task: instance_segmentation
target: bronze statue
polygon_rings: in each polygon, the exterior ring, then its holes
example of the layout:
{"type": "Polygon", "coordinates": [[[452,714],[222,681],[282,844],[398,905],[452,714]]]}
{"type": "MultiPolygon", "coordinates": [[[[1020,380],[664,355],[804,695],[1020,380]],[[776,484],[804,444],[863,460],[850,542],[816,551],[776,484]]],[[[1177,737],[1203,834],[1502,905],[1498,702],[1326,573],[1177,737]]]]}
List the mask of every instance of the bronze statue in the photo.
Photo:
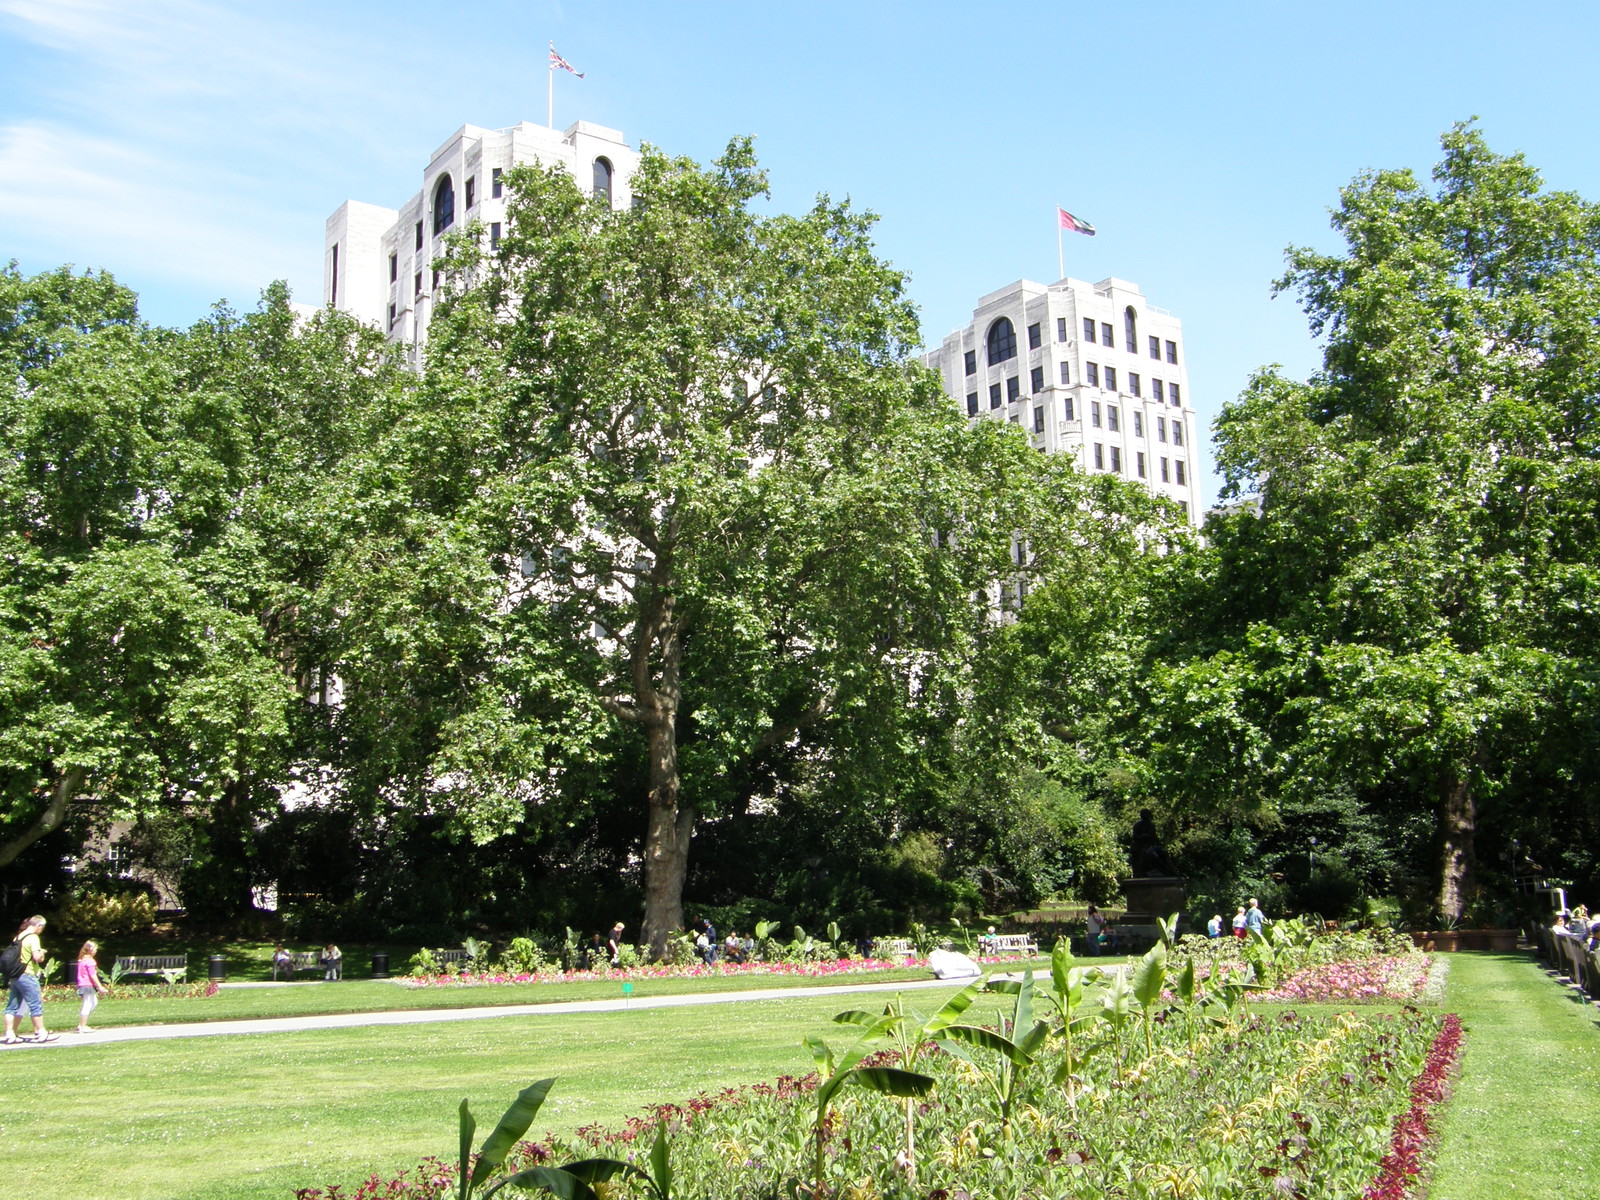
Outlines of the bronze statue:
{"type": "Polygon", "coordinates": [[[1176,877],[1177,873],[1157,833],[1150,809],[1141,809],[1139,820],[1133,825],[1130,852],[1130,869],[1132,877],[1176,877]]]}

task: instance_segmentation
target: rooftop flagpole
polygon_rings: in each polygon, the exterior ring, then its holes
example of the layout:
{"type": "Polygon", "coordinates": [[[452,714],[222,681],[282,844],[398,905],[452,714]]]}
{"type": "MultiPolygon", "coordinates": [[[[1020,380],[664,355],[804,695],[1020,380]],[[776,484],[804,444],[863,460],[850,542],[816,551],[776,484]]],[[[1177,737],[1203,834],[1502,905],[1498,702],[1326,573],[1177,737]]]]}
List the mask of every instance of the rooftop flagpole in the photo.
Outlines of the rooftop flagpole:
{"type": "Polygon", "coordinates": [[[554,129],[553,113],[554,73],[558,67],[567,71],[580,79],[584,78],[584,73],[576,70],[557,53],[552,40],[549,44],[549,79],[547,117],[548,128],[554,129]]]}

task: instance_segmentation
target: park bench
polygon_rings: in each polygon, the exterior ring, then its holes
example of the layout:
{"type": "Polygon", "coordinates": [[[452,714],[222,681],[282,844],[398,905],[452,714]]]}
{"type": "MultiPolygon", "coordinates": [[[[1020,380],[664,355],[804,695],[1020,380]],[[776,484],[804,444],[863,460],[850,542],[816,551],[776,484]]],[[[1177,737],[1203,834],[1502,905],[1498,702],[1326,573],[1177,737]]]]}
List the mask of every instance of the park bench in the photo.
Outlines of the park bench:
{"type": "Polygon", "coordinates": [[[1037,957],[1039,953],[1038,945],[1033,937],[1023,934],[985,934],[978,939],[983,953],[994,955],[1022,955],[1037,957]]]}
{"type": "MultiPolygon", "coordinates": [[[[187,955],[127,956],[115,958],[113,972],[118,978],[134,975],[164,976],[166,972],[173,971],[187,973],[187,955]]],[[[75,976],[72,982],[76,983],[75,976]]]]}
{"type": "Polygon", "coordinates": [[[874,953],[884,958],[900,958],[911,957],[914,953],[914,948],[910,939],[902,938],[884,938],[875,940],[874,947],[874,953]]]}
{"type": "Polygon", "coordinates": [[[437,949],[432,951],[433,958],[442,970],[453,969],[459,970],[465,965],[469,957],[465,950],[457,948],[458,949],[437,949]]]}
{"type": "Polygon", "coordinates": [[[290,952],[290,961],[286,964],[274,962],[272,966],[272,978],[278,981],[281,970],[291,979],[296,972],[321,972],[325,969],[320,961],[321,951],[306,951],[304,952],[290,952]]]}

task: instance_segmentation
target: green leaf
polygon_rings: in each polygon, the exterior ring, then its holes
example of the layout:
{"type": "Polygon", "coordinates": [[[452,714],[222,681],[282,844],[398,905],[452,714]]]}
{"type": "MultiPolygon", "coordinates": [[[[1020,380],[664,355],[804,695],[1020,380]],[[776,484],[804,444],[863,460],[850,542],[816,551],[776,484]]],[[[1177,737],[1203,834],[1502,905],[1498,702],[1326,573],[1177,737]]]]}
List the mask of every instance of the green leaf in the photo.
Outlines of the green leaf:
{"type": "Polygon", "coordinates": [[[859,1067],[852,1074],[855,1082],[875,1092],[902,1098],[913,1098],[927,1095],[935,1087],[935,1080],[930,1076],[893,1067],[859,1067]]]}
{"type": "Polygon", "coordinates": [[[467,1200],[472,1186],[471,1175],[471,1146],[476,1127],[476,1122],[470,1111],[468,1098],[464,1097],[459,1106],[459,1160],[458,1193],[460,1200],[467,1200]]]}
{"type": "Polygon", "coordinates": [[[472,1185],[477,1186],[502,1165],[510,1151],[526,1132],[555,1082],[553,1077],[538,1081],[523,1090],[508,1108],[493,1131],[485,1141],[479,1151],[479,1158],[472,1171],[472,1185]]]}
{"type": "Polygon", "coordinates": [[[651,1171],[658,1200],[670,1200],[672,1188],[672,1173],[669,1157],[669,1149],[666,1123],[663,1119],[658,1126],[658,1133],[650,1153],[651,1171]]]}
{"type": "Polygon", "coordinates": [[[1186,962],[1183,971],[1179,974],[1176,985],[1177,994],[1184,1005],[1189,1006],[1194,1003],[1196,992],[1196,974],[1194,960],[1191,956],[1186,962]]]}
{"type": "Polygon", "coordinates": [[[563,1200],[598,1200],[592,1188],[586,1183],[564,1169],[541,1166],[527,1169],[495,1182],[484,1194],[484,1200],[488,1200],[500,1189],[508,1187],[524,1190],[545,1190],[563,1200]]]}
{"type": "Polygon", "coordinates": [[[974,1002],[983,989],[982,979],[976,979],[951,997],[920,1027],[925,1038],[932,1038],[959,1018],[974,1002]]]}
{"type": "Polygon", "coordinates": [[[1158,943],[1141,957],[1133,972],[1132,987],[1135,998],[1142,1008],[1148,1009],[1159,1001],[1166,980],[1166,945],[1158,943]]]}
{"type": "Polygon", "coordinates": [[[983,1027],[957,1024],[947,1027],[943,1032],[942,1037],[998,1054],[1019,1065],[1031,1065],[1033,1057],[1010,1039],[994,1031],[983,1027]]]}

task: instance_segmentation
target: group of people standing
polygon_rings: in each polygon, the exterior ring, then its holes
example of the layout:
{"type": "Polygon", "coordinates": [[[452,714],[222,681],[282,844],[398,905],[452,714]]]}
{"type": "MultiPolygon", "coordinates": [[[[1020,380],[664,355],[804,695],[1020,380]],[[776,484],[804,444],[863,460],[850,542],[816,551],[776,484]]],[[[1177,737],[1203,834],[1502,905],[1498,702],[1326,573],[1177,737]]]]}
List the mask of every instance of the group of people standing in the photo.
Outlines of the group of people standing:
{"type": "MultiPolygon", "coordinates": [[[[1231,930],[1233,937],[1246,940],[1251,932],[1262,933],[1265,923],[1265,917],[1256,897],[1250,897],[1246,905],[1240,905],[1233,918],[1231,930]]],[[[1224,936],[1224,926],[1221,914],[1214,914],[1207,925],[1207,936],[1214,939],[1224,936]]]]}
{"type": "MultiPolygon", "coordinates": [[[[48,1032],[45,1025],[40,970],[47,957],[42,945],[42,934],[46,924],[45,917],[34,915],[25,921],[0,959],[0,965],[6,978],[8,995],[4,1011],[4,1045],[24,1043],[41,1044],[56,1041],[60,1035],[48,1032]],[[31,1036],[18,1034],[18,1026],[25,1011],[30,1018],[34,1032],[31,1036]]],[[[75,983],[80,999],[80,1012],[77,1032],[82,1034],[93,1032],[87,1021],[107,989],[99,974],[97,962],[98,945],[93,939],[83,942],[75,967],[75,983]]]]}

